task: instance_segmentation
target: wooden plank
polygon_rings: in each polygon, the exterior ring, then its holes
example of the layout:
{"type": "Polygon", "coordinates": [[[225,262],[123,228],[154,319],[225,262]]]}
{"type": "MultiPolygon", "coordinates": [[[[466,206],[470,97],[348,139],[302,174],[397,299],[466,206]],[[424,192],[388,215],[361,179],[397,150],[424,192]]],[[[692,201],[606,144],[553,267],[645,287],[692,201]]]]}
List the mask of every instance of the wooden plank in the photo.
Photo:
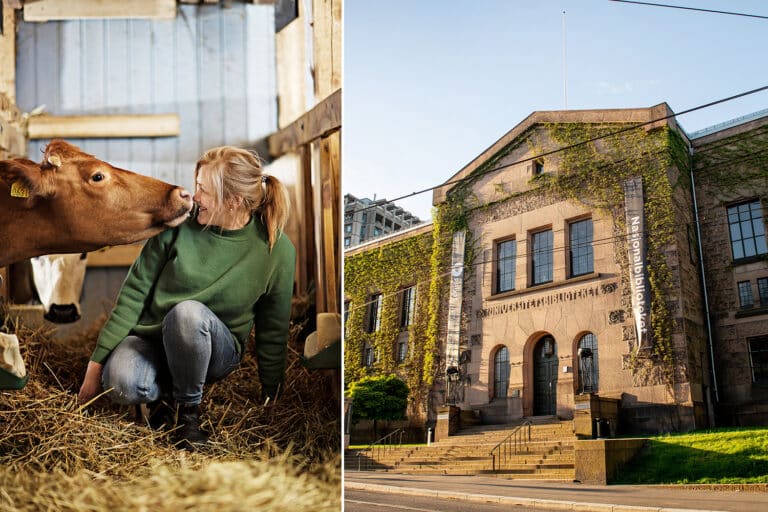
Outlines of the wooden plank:
{"type": "Polygon", "coordinates": [[[339,184],[340,168],[340,130],[320,140],[320,169],[322,192],[322,202],[321,206],[323,223],[322,236],[322,249],[324,253],[324,269],[319,269],[326,274],[326,284],[324,288],[326,309],[322,312],[330,312],[341,313],[339,308],[341,288],[340,284],[341,266],[339,244],[340,240],[339,225],[339,206],[340,188],[339,184]]]}
{"type": "Polygon", "coordinates": [[[341,87],[341,55],[342,51],[341,44],[341,22],[342,0],[313,0],[313,9],[314,91],[316,100],[322,100],[341,87]]]}
{"type": "Polygon", "coordinates": [[[2,35],[0,35],[0,93],[4,93],[10,100],[15,101],[16,90],[15,89],[15,63],[16,49],[15,10],[7,6],[3,7],[0,22],[2,26],[2,35]]]}
{"type": "Polygon", "coordinates": [[[104,138],[127,137],[158,137],[177,136],[180,131],[180,122],[178,114],[127,114],[123,115],[58,116],[34,116],[29,119],[29,139],[45,139],[58,137],[65,138],[104,138]]]}
{"type": "Polygon", "coordinates": [[[328,135],[341,128],[341,89],[339,89],[289,126],[270,136],[269,141],[270,154],[274,157],[290,152],[295,151],[297,147],[328,135]]]}
{"type": "Polygon", "coordinates": [[[133,0],[129,2],[109,2],[101,0],[36,0],[32,2],[25,2],[23,12],[25,22],[43,22],[53,20],[93,19],[110,18],[134,18],[173,19],[176,15],[176,0],[133,0]]]}
{"type": "Polygon", "coordinates": [[[306,147],[310,150],[311,173],[311,197],[309,218],[314,230],[314,243],[313,248],[315,256],[315,267],[313,271],[316,285],[315,300],[316,313],[327,311],[326,299],[328,286],[327,281],[328,277],[326,272],[325,253],[323,242],[323,228],[324,220],[322,212],[322,181],[320,160],[321,156],[320,142],[317,141],[302,147],[306,147]]]}
{"type": "Polygon", "coordinates": [[[88,253],[87,267],[120,267],[132,265],[140,253],[143,247],[143,243],[109,247],[88,253]]]}
{"type": "Polygon", "coordinates": [[[295,211],[299,212],[303,226],[301,243],[302,247],[303,267],[303,274],[305,278],[305,287],[298,289],[305,292],[309,287],[309,280],[314,281],[316,288],[318,284],[314,277],[316,261],[315,243],[314,202],[312,182],[312,168],[311,147],[307,145],[301,147],[298,152],[301,162],[297,196],[300,196],[300,203],[296,205],[295,211]]]}
{"type": "Polygon", "coordinates": [[[248,140],[247,135],[248,120],[247,116],[247,79],[246,72],[248,59],[256,56],[246,56],[247,23],[244,23],[245,6],[241,6],[218,10],[222,26],[220,54],[223,62],[222,67],[221,108],[224,121],[222,128],[223,143],[228,144],[240,144],[248,140]]]}
{"type": "Polygon", "coordinates": [[[223,60],[226,56],[222,53],[221,38],[222,29],[219,9],[201,8],[198,12],[198,23],[199,27],[197,48],[198,56],[198,71],[201,87],[199,93],[200,126],[201,142],[204,150],[210,148],[224,145],[224,128],[223,100],[221,92],[225,83],[223,60]]]}
{"type": "Polygon", "coordinates": [[[299,18],[291,22],[275,35],[276,45],[276,69],[278,112],[278,127],[282,128],[292,123],[307,110],[306,90],[308,81],[307,46],[305,37],[306,29],[306,18],[304,2],[299,0],[299,18]]]}

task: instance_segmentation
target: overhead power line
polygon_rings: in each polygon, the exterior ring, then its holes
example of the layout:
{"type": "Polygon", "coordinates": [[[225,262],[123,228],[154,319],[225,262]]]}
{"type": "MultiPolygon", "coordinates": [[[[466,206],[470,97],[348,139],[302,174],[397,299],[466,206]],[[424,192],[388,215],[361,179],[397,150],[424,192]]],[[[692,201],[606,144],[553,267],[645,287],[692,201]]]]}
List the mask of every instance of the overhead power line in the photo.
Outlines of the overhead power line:
{"type": "Polygon", "coordinates": [[[473,173],[465,177],[459,178],[388,200],[380,200],[368,206],[355,210],[355,212],[361,212],[416,196],[443,187],[452,186],[470,178],[475,178],[523,163],[538,160],[544,157],[618,135],[630,131],[662,121],[680,116],[764,91],[768,89],[768,84],[761,87],[716,100],[675,113],[647,121],[639,123],[601,135],[548,151],[504,165],[487,169],[481,172],[473,173]]]}
{"type": "Polygon", "coordinates": [[[762,19],[768,19],[768,16],[734,12],[699,8],[664,4],[631,0],[609,0],[615,2],[633,4],[677,9],[721,14],[755,18],[762,19]]]}

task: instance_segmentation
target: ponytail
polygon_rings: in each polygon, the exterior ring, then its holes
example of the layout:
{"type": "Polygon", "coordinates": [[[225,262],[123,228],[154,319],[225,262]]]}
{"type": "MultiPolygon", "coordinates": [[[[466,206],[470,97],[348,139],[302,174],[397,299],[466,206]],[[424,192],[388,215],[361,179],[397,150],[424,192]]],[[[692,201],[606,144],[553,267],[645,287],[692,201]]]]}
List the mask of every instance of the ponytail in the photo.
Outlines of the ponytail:
{"type": "Polygon", "coordinates": [[[290,201],[287,189],[283,183],[274,176],[268,175],[263,175],[265,191],[260,209],[261,217],[267,229],[270,249],[271,250],[281,232],[283,231],[288,218],[290,205],[290,201]]]}

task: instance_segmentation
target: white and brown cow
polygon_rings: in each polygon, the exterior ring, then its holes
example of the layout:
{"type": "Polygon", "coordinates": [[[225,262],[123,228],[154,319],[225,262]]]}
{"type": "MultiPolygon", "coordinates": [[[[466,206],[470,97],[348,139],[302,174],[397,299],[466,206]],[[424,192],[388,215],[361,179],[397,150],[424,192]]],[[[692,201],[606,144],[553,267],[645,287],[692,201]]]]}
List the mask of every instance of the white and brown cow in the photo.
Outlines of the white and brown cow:
{"type": "Polygon", "coordinates": [[[192,207],[192,195],[184,189],[159,180],[115,167],[83,152],[77,147],[62,140],[53,140],[47,145],[41,164],[21,158],[0,161],[0,267],[28,258],[44,254],[59,253],[79,253],[93,250],[109,245],[127,244],[146,239],[185,220],[192,207]]]}
{"type": "Polygon", "coordinates": [[[80,319],[80,298],[86,273],[87,253],[79,254],[60,254],[39,256],[31,259],[32,275],[37,295],[44,308],[44,318],[50,322],[59,323],[71,323],[80,319]]]}

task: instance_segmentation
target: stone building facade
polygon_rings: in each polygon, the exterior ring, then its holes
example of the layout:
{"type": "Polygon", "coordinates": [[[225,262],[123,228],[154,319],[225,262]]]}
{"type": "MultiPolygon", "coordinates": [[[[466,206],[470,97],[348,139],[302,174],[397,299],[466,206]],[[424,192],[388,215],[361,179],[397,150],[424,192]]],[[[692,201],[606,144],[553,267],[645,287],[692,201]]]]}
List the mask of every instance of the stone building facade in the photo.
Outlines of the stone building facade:
{"type": "Polygon", "coordinates": [[[768,140],[768,112],[762,112],[763,116],[729,127],[693,139],[703,256],[713,339],[713,355],[716,375],[719,423],[727,425],[768,425],[768,248],[766,244],[766,212],[768,208],[768,158],[764,155],[768,140]]]}
{"type": "MultiPolygon", "coordinates": [[[[719,424],[766,423],[768,367],[768,256],[764,248],[768,165],[760,153],[768,141],[768,116],[689,140],[665,103],[646,109],[534,112],[434,191],[433,202],[448,220],[435,219],[434,236],[443,239],[432,276],[440,276],[437,341],[411,334],[409,344],[433,343],[438,368],[429,403],[414,407],[433,420],[436,405],[452,404],[477,413],[485,423],[506,423],[523,417],[549,415],[573,419],[579,395],[591,394],[620,401],[619,432],[683,431],[719,424]],[[748,216],[750,231],[737,232],[729,217],[748,216]],[[744,139],[752,142],[754,155],[744,155],[744,139]],[[722,176],[731,177],[734,186],[724,188],[722,176]],[[458,232],[463,236],[451,250],[449,245],[458,232]],[[736,244],[747,255],[733,256],[736,244]],[[748,167],[750,180],[739,180],[748,167]],[[640,229],[634,223],[638,217],[645,223],[640,229]]],[[[386,259],[387,243],[368,247],[386,259]]]]}

